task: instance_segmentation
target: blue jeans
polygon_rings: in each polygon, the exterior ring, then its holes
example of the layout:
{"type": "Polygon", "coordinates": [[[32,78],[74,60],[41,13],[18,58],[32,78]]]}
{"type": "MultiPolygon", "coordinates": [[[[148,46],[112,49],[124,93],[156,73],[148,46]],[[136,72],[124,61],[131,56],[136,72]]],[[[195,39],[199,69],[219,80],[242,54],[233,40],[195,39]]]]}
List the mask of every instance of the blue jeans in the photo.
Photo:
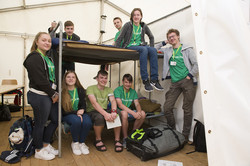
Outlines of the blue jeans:
{"type": "Polygon", "coordinates": [[[84,143],[88,134],[90,129],[91,129],[92,125],[92,123],[90,118],[85,112],[82,116],[83,120],[83,122],[82,123],[80,117],[79,117],[75,114],[70,114],[62,117],[63,121],[70,125],[70,131],[72,135],[72,139],[74,143],[75,142],[84,143]]]}
{"type": "Polygon", "coordinates": [[[150,65],[150,73],[151,80],[158,80],[158,62],[157,51],[154,47],[144,46],[132,46],[127,48],[130,49],[138,51],[140,55],[139,59],[140,61],[140,71],[142,80],[146,80],[148,79],[147,64],[148,57],[149,57],[150,65]]]}
{"type": "Polygon", "coordinates": [[[41,95],[29,91],[27,94],[28,99],[28,103],[32,106],[33,110],[34,118],[34,124],[32,136],[33,138],[33,143],[36,149],[40,149],[43,148],[43,143],[50,143],[53,135],[58,125],[58,103],[53,104],[51,99],[49,96],[41,95]],[[50,118],[51,122],[45,127],[46,123],[50,118]]]}

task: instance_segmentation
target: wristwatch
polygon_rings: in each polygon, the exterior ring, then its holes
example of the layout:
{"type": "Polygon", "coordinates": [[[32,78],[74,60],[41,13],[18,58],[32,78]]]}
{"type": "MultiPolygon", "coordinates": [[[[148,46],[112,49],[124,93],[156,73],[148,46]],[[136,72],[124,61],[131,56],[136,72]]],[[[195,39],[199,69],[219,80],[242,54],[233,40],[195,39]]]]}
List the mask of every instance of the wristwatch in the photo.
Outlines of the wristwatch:
{"type": "Polygon", "coordinates": [[[112,109],[111,112],[112,113],[117,113],[116,109],[112,109]]]}

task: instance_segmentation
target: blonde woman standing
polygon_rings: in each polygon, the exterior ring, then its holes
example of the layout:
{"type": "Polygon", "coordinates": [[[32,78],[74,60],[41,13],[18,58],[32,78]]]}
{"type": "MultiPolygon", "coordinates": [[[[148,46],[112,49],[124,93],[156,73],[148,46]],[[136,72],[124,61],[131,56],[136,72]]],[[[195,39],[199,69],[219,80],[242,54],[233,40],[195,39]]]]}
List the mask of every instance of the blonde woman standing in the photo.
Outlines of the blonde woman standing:
{"type": "Polygon", "coordinates": [[[49,34],[45,32],[39,32],[36,36],[33,42],[31,49],[31,53],[28,55],[23,64],[26,69],[27,69],[29,81],[29,90],[27,94],[28,99],[28,103],[32,105],[34,117],[34,126],[32,135],[33,139],[33,144],[35,147],[35,158],[45,160],[51,160],[55,158],[55,155],[58,155],[58,150],[55,150],[50,144],[53,135],[58,125],[58,113],[57,108],[58,94],[56,90],[55,67],[52,59],[51,59],[46,55],[47,51],[51,49],[51,38],[49,34]],[[51,120],[49,124],[45,127],[45,125],[49,118],[51,120]]]}

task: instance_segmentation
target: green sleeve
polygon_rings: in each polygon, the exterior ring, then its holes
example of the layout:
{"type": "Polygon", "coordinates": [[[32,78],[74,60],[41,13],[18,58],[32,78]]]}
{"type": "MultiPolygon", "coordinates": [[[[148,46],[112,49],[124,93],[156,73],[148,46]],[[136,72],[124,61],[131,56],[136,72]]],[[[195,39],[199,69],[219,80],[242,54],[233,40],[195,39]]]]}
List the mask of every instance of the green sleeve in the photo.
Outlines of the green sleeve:
{"type": "Polygon", "coordinates": [[[86,96],[91,95],[89,94],[94,94],[94,91],[93,86],[89,86],[86,91],[86,96]]]}

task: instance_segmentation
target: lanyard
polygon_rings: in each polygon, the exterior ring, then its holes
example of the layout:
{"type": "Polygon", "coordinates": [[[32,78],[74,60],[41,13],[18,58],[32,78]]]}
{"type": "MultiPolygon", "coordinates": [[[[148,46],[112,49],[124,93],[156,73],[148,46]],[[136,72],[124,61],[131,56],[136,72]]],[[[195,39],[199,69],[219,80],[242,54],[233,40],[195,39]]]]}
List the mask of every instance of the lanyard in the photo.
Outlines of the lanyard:
{"type": "Polygon", "coordinates": [[[45,59],[47,60],[45,61],[49,63],[49,66],[52,72],[53,72],[53,67],[50,67],[55,65],[50,61],[48,57],[42,53],[38,48],[37,50],[44,58],[45,59]]]}
{"type": "Polygon", "coordinates": [[[72,103],[72,107],[73,107],[75,100],[76,88],[74,88],[74,91],[72,103]]]}
{"type": "Polygon", "coordinates": [[[66,37],[67,40],[72,40],[72,36],[68,37],[68,34],[66,37]]]}
{"type": "Polygon", "coordinates": [[[48,66],[51,71],[52,72],[48,72],[51,74],[52,80],[50,81],[54,82],[55,80],[54,65],[49,58],[45,55],[38,49],[37,50],[42,56],[48,64],[48,66]]]}
{"type": "Polygon", "coordinates": [[[129,90],[127,97],[128,100],[126,100],[126,90],[124,90],[124,94],[126,103],[125,106],[127,107],[128,102],[129,98],[130,92],[129,90]]]}
{"type": "Polygon", "coordinates": [[[38,48],[37,50],[45,59],[46,55],[44,55],[38,48]]]}
{"type": "Polygon", "coordinates": [[[134,38],[134,44],[136,40],[136,35],[138,32],[140,27],[140,23],[136,31],[135,33],[135,26],[137,25],[133,24],[133,28],[134,38]]]}
{"type": "Polygon", "coordinates": [[[175,56],[178,52],[182,45],[180,43],[180,45],[175,53],[173,49],[173,56],[172,56],[174,61],[175,57],[175,56]]]}

